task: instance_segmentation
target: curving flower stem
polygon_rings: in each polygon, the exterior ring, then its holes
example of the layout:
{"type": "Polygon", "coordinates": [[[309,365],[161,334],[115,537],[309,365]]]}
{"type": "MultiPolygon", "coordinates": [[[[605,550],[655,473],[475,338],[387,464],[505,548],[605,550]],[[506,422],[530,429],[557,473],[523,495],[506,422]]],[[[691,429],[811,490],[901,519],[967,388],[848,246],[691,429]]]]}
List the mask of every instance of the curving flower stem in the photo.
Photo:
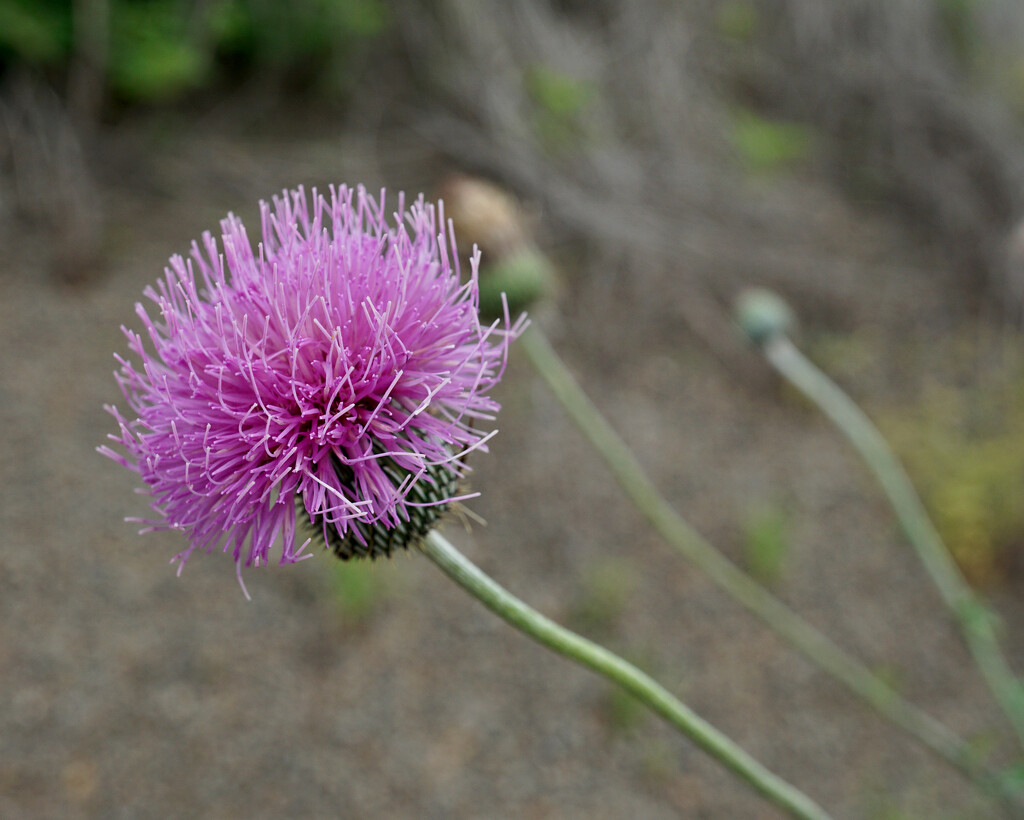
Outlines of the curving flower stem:
{"type": "Polygon", "coordinates": [[[861,662],[824,635],[737,566],[695,530],[671,506],[643,470],[634,455],[586,395],[536,324],[525,330],[518,343],[574,423],[603,458],[618,483],[649,522],[681,554],[709,576],[721,588],[815,664],[889,720],[984,789],[994,791],[1018,812],[1023,813],[1018,797],[1002,781],[982,767],[968,744],[942,723],[906,700],[861,662]]]}
{"type": "Polygon", "coordinates": [[[660,716],[763,796],[794,817],[806,820],[827,820],[830,816],[806,795],[768,770],[727,737],[702,719],[648,675],[604,648],[558,625],[514,596],[481,571],[434,529],[422,541],[421,550],[448,576],[501,618],[541,644],[619,685],[660,716]]]}
{"type": "Polygon", "coordinates": [[[945,603],[959,623],[970,651],[996,700],[1009,719],[1020,743],[1024,747],[1024,690],[1009,666],[998,644],[994,616],[965,580],[924,508],[905,471],[879,431],[850,397],[803,355],[785,335],[777,334],[768,338],[762,346],[763,353],[775,369],[813,403],[836,425],[862,457],[881,486],[895,512],[904,531],[945,603]]]}

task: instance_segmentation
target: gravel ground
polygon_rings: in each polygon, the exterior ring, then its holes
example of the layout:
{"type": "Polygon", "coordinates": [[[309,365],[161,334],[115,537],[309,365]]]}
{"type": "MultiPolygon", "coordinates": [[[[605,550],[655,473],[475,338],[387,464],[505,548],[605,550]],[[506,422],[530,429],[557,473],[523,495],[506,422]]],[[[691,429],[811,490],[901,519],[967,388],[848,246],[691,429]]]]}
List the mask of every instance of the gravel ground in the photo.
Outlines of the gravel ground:
{"type": "MultiPolygon", "coordinates": [[[[104,274],[75,288],[53,283],[44,231],[10,222],[0,269],[1,522],[6,536],[0,558],[0,818],[670,818],[771,818],[779,815],[656,719],[636,713],[604,683],[506,628],[422,559],[407,555],[373,569],[374,599],[367,605],[339,605],[331,556],[247,575],[251,603],[239,590],[230,559],[196,556],[179,579],[167,562],[182,545],[174,534],[139,535],[123,518],[146,512],[132,476],[94,452],[114,426],[101,405],[118,399],[111,352],[124,350],[119,324],[136,325],[132,306],[166,261],[231,208],[252,220],[257,199],[302,181],[386,183],[413,191],[437,181],[422,153],[394,151],[383,171],[366,145],[336,139],[230,139],[181,134],[161,142],[126,136],[119,166],[99,187],[107,219],[104,274]]],[[[515,356],[498,396],[505,406],[491,454],[475,459],[473,509],[488,526],[449,524],[446,533],[488,572],[541,610],[625,651],[718,727],[842,818],[996,818],[951,771],[888,726],[774,637],[663,544],[638,517],[522,357],[515,356]],[[601,572],[619,579],[610,604],[594,590],[601,572]]],[[[721,369],[676,319],[673,307],[688,295],[670,280],[640,286],[568,269],[562,303],[538,318],[582,382],[680,512],[733,556],[741,556],[742,516],[752,505],[771,500],[793,512],[779,595],[844,646],[893,677],[906,695],[960,732],[1006,745],[997,713],[889,512],[845,444],[817,415],[784,391],[752,388],[721,369]]],[[[966,317],[937,260],[874,217],[854,212],[821,190],[841,222],[807,236],[863,261],[865,234],[879,263],[857,262],[841,296],[846,326],[870,337],[875,355],[844,382],[872,408],[895,408],[915,397],[926,380],[945,378],[951,340],[976,335],[979,320],[966,317]]],[[[1024,613],[1017,584],[991,592],[1006,623],[1008,653],[1024,669],[1024,613]]],[[[808,339],[826,331],[809,316],[808,339]]]]}

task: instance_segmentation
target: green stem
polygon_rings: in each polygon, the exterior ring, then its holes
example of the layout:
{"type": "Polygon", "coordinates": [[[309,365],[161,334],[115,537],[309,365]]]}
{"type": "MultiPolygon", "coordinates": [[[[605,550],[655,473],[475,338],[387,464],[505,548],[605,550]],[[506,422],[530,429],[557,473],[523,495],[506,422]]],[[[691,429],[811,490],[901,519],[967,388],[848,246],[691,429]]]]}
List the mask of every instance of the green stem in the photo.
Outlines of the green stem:
{"type": "Polygon", "coordinates": [[[706,574],[727,593],[812,661],[889,720],[984,788],[997,790],[1002,798],[1011,802],[1016,799],[994,776],[983,771],[969,746],[946,726],[906,700],[856,658],[847,653],[735,565],[677,514],[644,472],[632,452],[593,405],[536,325],[530,326],[518,342],[572,420],[604,459],[612,474],[636,506],[671,545],[706,574]]]}
{"type": "Polygon", "coordinates": [[[806,820],[828,820],[829,815],[806,795],[768,770],[732,741],[698,716],[651,677],[606,649],[558,625],[533,609],[504,589],[472,563],[434,529],[424,539],[420,548],[447,575],[501,618],[541,644],[618,684],[677,729],[759,793],[794,817],[806,820]]]}
{"type": "Polygon", "coordinates": [[[997,640],[993,616],[967,583],[925,510],[906,473],[879,431],[854,402],[782,334],[768,338],[763,347],[764,354],[775,369],[817,406],[843,433],[862,457],[887,495],[903,529],[945,603],[959,623],[970,651],[998,703],[1009,719],[1020,743],[1024,746],[1024,692],[1002,653],[997,640]]]}

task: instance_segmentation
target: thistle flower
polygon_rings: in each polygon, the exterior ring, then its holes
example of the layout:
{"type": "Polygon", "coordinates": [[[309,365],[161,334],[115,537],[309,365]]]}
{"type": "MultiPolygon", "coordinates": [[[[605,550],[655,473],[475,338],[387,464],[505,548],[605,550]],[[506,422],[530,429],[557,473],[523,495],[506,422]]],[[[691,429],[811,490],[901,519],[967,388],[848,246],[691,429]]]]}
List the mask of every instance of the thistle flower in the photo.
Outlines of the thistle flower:
{"type": "Polygon", "coordinates": [[[304,529],[343,557],[386,555],[422,537],[457,493],[468,451],[485,448],[490,435],[474,429],[476,421],[492,419],[499,405],[487,395],[503,373],[509,342],[523,329],[523,320],[481,327],[478,316],[478,252],[473,253],[469,281],[461,284],[454,237],[444,225],[443,210],[419,199],[406,211],[401,194],[394,225],[388,224],[383,200],[343,186],[324,197],[312,191],[312,210],[302,187],[261,204],[262,243],[254,254],[241,221],[231,214],[222,222],[222,251],[210,233],[193,245],[189,260],[173,256],[162,281],[144,291],[159,313],[153,318],[141,303],[136,307],[153,349],[151,353],[138,333],[122,328],[141,367],[118,355],[117,379],[136,419],[130,420],[109,405],[121,432],[111,436],[128,454],[102,446],[101,452],[142,476],[157,514],[147,528],[183,530],[191,543],[173,559],[181,570],[193,550],[231,552],[241,580],[241,567],[268,563],[272,544],[280,537],[282,565],[307,557],[304,529]]]}

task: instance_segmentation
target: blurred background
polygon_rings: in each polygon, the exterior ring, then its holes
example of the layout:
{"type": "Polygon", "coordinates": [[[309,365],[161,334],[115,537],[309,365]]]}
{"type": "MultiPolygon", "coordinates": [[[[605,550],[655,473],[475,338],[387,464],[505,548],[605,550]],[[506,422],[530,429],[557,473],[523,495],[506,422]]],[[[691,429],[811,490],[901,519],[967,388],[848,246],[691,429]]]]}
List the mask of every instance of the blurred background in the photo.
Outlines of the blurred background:
{"type": "MultiPolygon", "coordinates": [[[[0,0],[0,635],[0,816],[7,818],[593,818],[771,818],[779,816],[689,744],[610,687],[509,630],[415,555],[371,566],[339,564],[328,554],[292,567],[251,572],[245,601],[224,556],[196,556],[179,579],[167,562],[183,545],[174,534],[139,535],[123,518],[147,512],[132,475],[94,453],[114,425],[101,406],[121,399],[111,374],[144,287],[230,210],[255,227],[258,201],[289,187],[347,182],[448,198],[454,208],[472,177],[500,186],[498,214],[550,262],[556,283],[530,312],[679,512],[793,607],[1000,766],[1014,759],[1008,730],[868,472],[819,414],[784,388],[732,327],[729,305],[744,286],[777,290],[801,317],[800,346],[866,406],[902,456],[964,572],[1001,614],[1010,662],[1024,670],[1024,371],[1020,332],[1024,294],[1024,6],[1014,0],[596,0],[75,0],[0,0]]],[[[472,510],[488,522],[466,530],[454,519],[445,532],[499,581],[547,614],[633,658],[705,717],[841,818],[999,818],[999,810],[776,638],[668,548],[630,506],[528,364],[513,352],[492,453],[474,458],[472,510]]]]}

